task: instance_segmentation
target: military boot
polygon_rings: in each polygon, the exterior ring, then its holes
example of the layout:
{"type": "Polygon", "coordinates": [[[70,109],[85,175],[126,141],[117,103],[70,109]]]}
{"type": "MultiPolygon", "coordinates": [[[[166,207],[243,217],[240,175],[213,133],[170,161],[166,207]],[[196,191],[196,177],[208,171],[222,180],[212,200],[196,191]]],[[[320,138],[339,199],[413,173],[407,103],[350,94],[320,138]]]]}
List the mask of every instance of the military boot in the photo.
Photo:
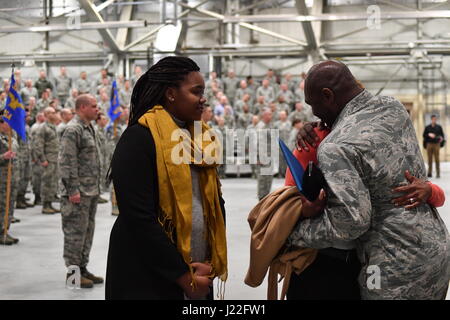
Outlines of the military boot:
{"type": "Polygon", "coordinates": [[[52,207],[52,206],[51,202],[47,201],[45,201],[42,210],[42,214],[54,214],[60,212],[60,211],[52,207]]]}
{"type": "Polygon", "coordinates": [[[25,204],[25,200],[24,197],[17,197],[16,204],[16,209],[26,209],[28,207],[26,203],[25,204]]]}
{"type": "Polygon", "coordinates": [[[103,278],[101,277],[96,276],[91,273],[84,267],[85,268],[80,268],[81,274],[81,276],[86,278],[90,280],[95,284],[100,284],[104,282],[103,278]]]}
{"type": "Polygon", "coordinates": [[[36,194],[35,196],[34,205],[41,205],[41,199],[40,194],[36,194]]]}
{"type": "Polygon", "coordinates": [[[99,197],[98,200],[98,204],[101,204],[108,203],[108,200],[105,199],[101,197],[99,197]]]}
{"type": "Polygon", "coordinates": [[[19,241],[19,239],[17,238],[15,238],[8,233],[7,236],[7,238],[11,240],[12,242],[13,240],[13,244],[17,244],[19,241]]]}
{"type": "MultiPolygon", "coordinates": [[[[91,280],[87,278],[82,275],[80,275],[80,288],[93,288],[94,282],[91,280]]],[[[67,280],[71,275],[72,274],[67,274],[66,277],[66,283],[67,281],[67,280]]]]}
{"type": "Polygon", "coordinates": [[[14,243],[15,242],[11,239],[7,237],[5,239],[2,234],[0,237],[0,245],[13,245],[14,243]]]}
{"type": "Polygon", "coordinates": [[[6,237],[4,237],[4,233],[2,229],[0,236],[0,245],[13,245],[15,243],[13,239],[7,234],[6,233],[6,237]]]}

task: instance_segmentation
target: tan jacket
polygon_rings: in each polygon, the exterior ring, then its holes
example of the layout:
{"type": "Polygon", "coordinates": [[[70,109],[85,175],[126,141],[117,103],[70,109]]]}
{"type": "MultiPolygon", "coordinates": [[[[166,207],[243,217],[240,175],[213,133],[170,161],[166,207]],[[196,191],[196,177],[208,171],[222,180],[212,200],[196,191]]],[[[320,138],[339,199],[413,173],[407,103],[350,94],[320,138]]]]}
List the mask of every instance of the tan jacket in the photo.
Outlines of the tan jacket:
{"type": "Polygon", "coordinates": [[[250,265],[245,279],[245,283],[250,286],[255,287],[260,286],[269,268],[268,289],[268,300],[276,300],[278,296],[277,279],[277,275],[280,274],[284,280],[281,298],[283,300],[287,291],[292,270],[298,274],[308,267],[314,260],[317,254],[317,250],[308,248],[287,248],[283,245],[300,217],[302,204],[297,187],[286,186],[276,190],[261,200],[250,213],[248,219],[249,224],[252,231],[250,247],[250,265]]]}

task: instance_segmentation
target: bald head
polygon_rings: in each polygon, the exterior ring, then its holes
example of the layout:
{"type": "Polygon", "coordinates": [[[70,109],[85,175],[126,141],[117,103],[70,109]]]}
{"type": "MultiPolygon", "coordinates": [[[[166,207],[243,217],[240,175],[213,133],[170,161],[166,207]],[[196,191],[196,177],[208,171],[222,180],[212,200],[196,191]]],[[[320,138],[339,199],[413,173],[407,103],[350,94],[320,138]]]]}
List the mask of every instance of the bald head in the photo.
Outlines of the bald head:
{"type": "Polygon", "coordinates": [[[339,62],[330,60],[330,61],[321,62],[315,65],[308,71],[305,83],[305,91],[310,90],[315,94],[323,88],[329,88],[337,93],[350,88],[357,87],[357,83],[356,80],[346,65],[339,62]]]}
{"type": "Polygon", "coordinates": [[[75,107],[76,110],[79,110],[81,106],[90,104],[91,100],[96,98],[89,94],[81,94],[83,95],[79,95],[76,100],[75,107]]]}
{"type": "Polygon", "coordinates": [[[339,114],[346,104],[356,96],[363,90],[345,64],[332,60],[318,63],[311,68],[308,72],[305,81],[305,102],[312,106],[314,114],[330,126],[332,125],[339,114]]]}

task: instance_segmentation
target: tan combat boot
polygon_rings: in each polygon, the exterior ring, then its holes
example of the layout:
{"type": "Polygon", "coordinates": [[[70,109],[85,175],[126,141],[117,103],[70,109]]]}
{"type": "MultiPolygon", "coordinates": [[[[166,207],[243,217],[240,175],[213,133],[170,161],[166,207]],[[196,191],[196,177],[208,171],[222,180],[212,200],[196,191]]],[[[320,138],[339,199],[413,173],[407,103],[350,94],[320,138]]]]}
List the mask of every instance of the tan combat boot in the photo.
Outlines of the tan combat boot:
{"type": "Polygon", "coordinates": [[[85,268],[80,268],[81,274],[81,276],[86,278],[90,280],[95,284],[100,284],[104,282],[103,278],[101,277],[96,276],[91,273],[84,267],[85,268]]]}
{"type": "MultiPolygon", "coordinates": [[[[87,278],[82,275],[80,275],[80,288],[93,288],[94,282],[91,280],[87,278]]],[[[66,282],[70,275],[72,274],[67,274],[66,277],[66,282]]]]}
{"type": "Polygon", "coordinates": [[[60,212],[60,211],[52,207],[51,202],[47,202],[49,201],[45,202],[44,203],[42,211],[42,214],[54,214],[60,212]]]}

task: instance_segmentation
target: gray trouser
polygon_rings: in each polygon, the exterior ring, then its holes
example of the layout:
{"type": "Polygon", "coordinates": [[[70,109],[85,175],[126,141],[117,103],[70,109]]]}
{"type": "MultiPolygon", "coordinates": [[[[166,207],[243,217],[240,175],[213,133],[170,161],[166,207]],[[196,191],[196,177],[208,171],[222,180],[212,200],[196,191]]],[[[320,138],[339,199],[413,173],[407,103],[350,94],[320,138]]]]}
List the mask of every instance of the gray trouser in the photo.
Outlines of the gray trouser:
{"type": "Polygon", "coordinates": [[[89,256],[93,240],[95,225],[95,218],[97,207],[98,196],[83,196],[82,194],[80,204],[74,204],[70,202],[67,196],[61,197],[62,228],[64,235],[64,251],[63,256],[67,267],[74,265],[81,267],[86,267],[89,261],[89,256]]]}
{"type": "MultiPolygon", "coordinates": [[[[8,167],[3,165],[0,169],[0,231],[2,231],[4,227],[4,220],[6,212],[6,202],[7,180],[7,175],[8,167]]],[[[9,229],[10,224],[12,218],[14,214],[14,204],[16,199],[18,186],[18,171],[13,167],[18,163],[14,163],[12,168],[9,203],[8,218],[6,229],[9,229]]]]}
{"type": "Polygon", "coordinates": [[[57,191],[58,174],[57,173],[57,162],[49,162],[48,166],[43,168],[42,176],[41,181],[41,196],[43,202],[52,202],[55,198],[57,191]]]}
{"type": "Polygon", "coordinates": [[[40,195],[41,191],[41,182],[43,170],[43,167],[38,163],[32,163],[32,179],[33,193],[36,195],[40,195]]]}
{"type": "Polygon", "coordinates": [[[257,186],[258,192],[257,190],[258,199],[260,200],[270,193],[272,185],[273,178],[273,174],[266,175],[262,175],[261,173],[261,169],[262,167],[258,165],[257,168],[257,186]]]}

